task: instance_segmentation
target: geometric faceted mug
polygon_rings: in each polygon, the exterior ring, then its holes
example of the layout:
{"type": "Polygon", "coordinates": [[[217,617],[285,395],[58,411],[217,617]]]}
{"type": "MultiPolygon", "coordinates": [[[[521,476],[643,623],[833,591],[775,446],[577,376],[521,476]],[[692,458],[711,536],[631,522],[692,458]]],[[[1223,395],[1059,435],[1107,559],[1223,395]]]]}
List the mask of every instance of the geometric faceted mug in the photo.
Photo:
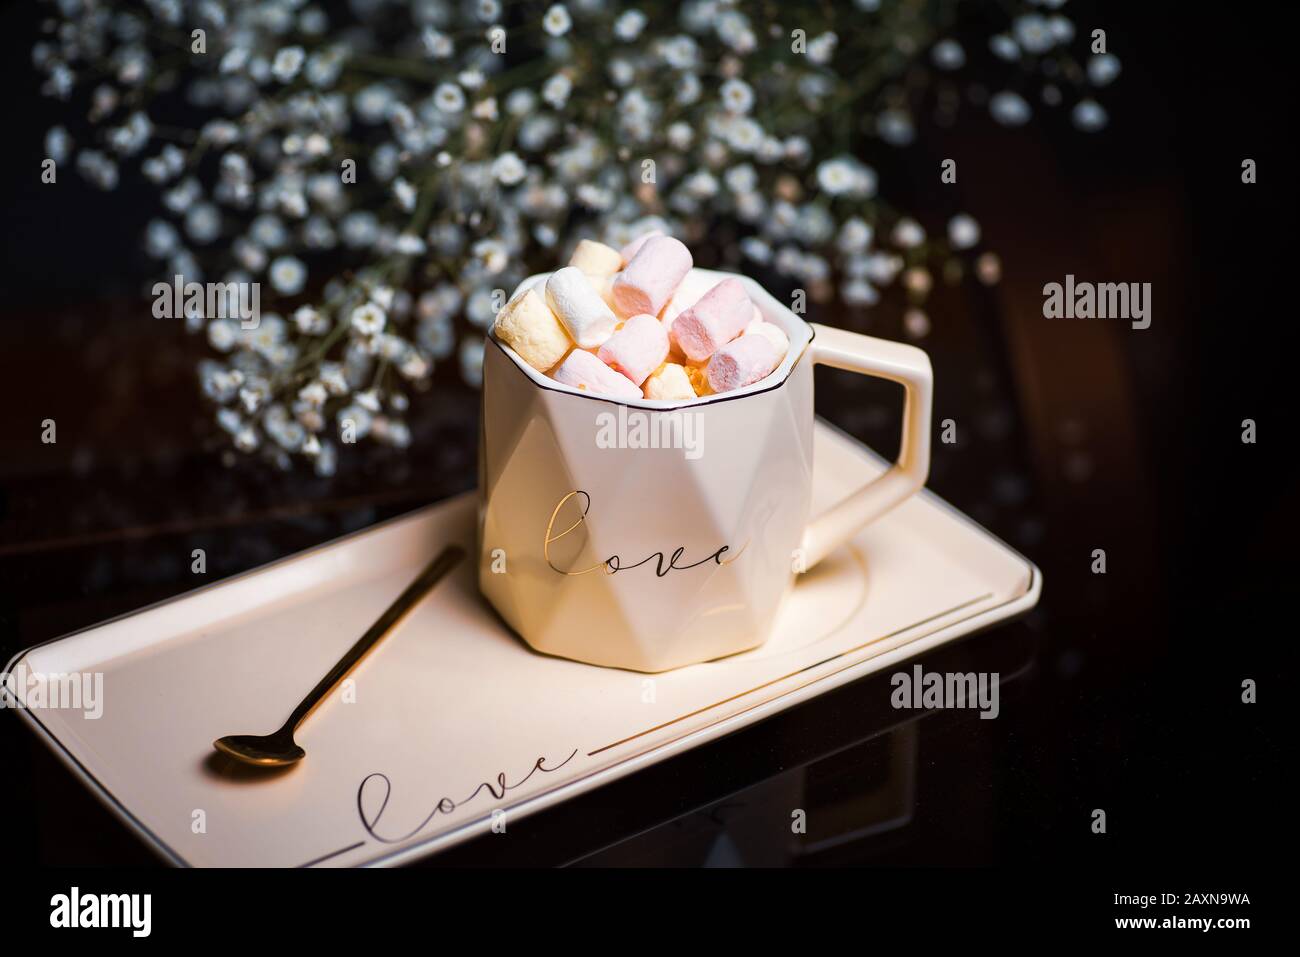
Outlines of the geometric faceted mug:
{"type": "MultiPolygon", "coordinates": [[[[750,387],[689,402],[607,398],[578,391],[535,371],[493,335],[484,349],[479,473],[479,582],[482,593],[511,627],[537,651],[600,665],[653,673],[744,651],[764,642],[797,575],[922,487],[927,477],[933,382],[928,356],[914,347],[805,322],[747,277],[738,277],[765,320],[783,327],[791,349],[775,373],[750,387]],[[899,382],[906,390],[900,456],[892,468],[821,515],[809,519],[813,463],[813,367],[818,363],[899,382]]],[[[683,285],[686,302],[732,274],[694,269],[683,285]]],[[[545,281],[543,273],[520,286],[545,281]]]]}

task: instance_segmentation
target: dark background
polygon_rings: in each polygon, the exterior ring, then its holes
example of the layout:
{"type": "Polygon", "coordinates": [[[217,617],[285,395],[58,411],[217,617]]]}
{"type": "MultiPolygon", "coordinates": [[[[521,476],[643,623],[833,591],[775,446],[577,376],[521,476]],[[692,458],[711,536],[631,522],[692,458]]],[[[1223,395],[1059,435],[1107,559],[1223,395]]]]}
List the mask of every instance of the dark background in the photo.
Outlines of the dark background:
{"type": "MultiPolygon", "coordinates": [[[[1077,134],[1061,111],[1008,131],[969,107],[950,131],[920,125],[919,142],[880,166],[886,193],[936,231],[958,208],[973,212],[1004,265],[1001,285],[940,287],[929,306],[939,419],[958,422],[958,445],[936,445],[932,488],[1037,562],[1046,577],[1042,605],[1022,621],[926,655],[927,670],[997,670],[1009,676],[998,721],[979,721],[975,712],[899,713],[887,707],[887,679],[870,677],[512,827],[510,840],[478,839],[434,859],[431,864],[770,864],[1007,865],[1099,873],[1099,890],[1125,892],[1120,876],[1151,867],[1202,878],[1177,890],[1256,888],[1289,838],[1278,778],[1291,749],[1285,724],[1294,637],[1283,595],[1294,594],[1295,468],[1287,447],[1297,221],[1292,151],[1282,149],[1293,121],[1290,29],[1273,23],[1276,6],[1239,4],[1208,19],[1187,4],[1068,4],[1080,32],[1102,25],[1124,73],[1101,97],[1112,118],[1103,134],[1077,134]],[[1155,318],[1146,332],[1119,321],[1045,321],[1041,286],[1070,272],[1081,280],[1152,282],[1155,318]],[[795,840],[787,825],[792,790],[827,827],[795,840]],[[940,188],[933,172],[945,156],[959,159],[959,185],[940,188]],[[1259,704],[1241,704],[1242,679],[1259,682],[1259,704]],[[1090,833],[1091,809],[1107,810],[1108,834],[1090,833]],[[1259,444],[1241,444],[1242,419],[1257,420],[1259,444]],[[1241,160],[1258,161],[1258,184],[1240,183],[1241,160]],[[1108,574],[1090,574],[1092,549],[1106,549],[1108,574]]],[[[192,588],[190,549],[205,547],[212,581],[472,487],[478,397],[447,374],[413,419],[414,448],[403,458],[372,445],[345,457],[334,480],[247,466],[225,469],[192,372],[202,346],[134,301],[148,270],[136,240],[151,211],[138,189],[101,194],[62,170],[57,188],[39,184],[42,137],[60,109],[39,97],[29,57],[37,5],[22,2],[0,13],[0,72],[6,92],[0,321],[0,656],[192,588]],[[39,443],[43,418],[58,420],[58,445],[39,443]]],[[[11,860],[44,864],[141,864],[154,860],[10,715],[0,715],[5,820],[11,860]]],[[[843,375],[819,372],[819,412],[887,455],[894,450],[892,396],[843,375]]],[[[810,317],[901,339],[901,307],[891,299],[866,318],[828,309],[810,317]]]]}

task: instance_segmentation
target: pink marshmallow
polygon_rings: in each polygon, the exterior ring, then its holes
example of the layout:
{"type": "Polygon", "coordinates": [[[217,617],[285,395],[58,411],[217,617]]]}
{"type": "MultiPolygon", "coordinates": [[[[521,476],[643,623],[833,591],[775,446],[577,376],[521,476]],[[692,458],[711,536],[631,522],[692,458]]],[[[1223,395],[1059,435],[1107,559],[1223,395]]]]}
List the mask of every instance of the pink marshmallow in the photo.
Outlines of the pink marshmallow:
{"type": "Polygon", "coordinates": [[[629,262],[647,241],[653,237],[666,235],[663,232],[656,230],[641,235],[624,246],[620,251],[624,263],[629,262]]]}
{"type": "Polygon", "coordinates": [[[638,386],[665,361],[668,353],[668,336],[661,322],[654,316],[646,314],[634,316],[623,323],[600,348],[597,357],[638,386]]]}
{"type": "Polygon", "coordinates": [[[672,336],[684,355],[694,362],[703,362],[722,346],[739,336],[754,318],[754,308],[738,278],[728,278],[711,288],[689,309],[682,312],[672,324],[672,336]]]}
{"type": "Polygon", "coordinates": [[[614,280],[611,292],[617,309],[624,315],[629,316],[644,313],[657,315],[691,269],[694,262],[686,246],[674,238],[665,236],[650,236],[614,280]]]}
{"type": "Polygon", "coordinates": [[[581,349],[575,349],[552,371],[552,378],[566,385],[597,395],[606,395],[619,398],[642,398],[642,392],[623,375],[613,370],[593,354],[581,349]]]}
{"type": "Polygon", "coordinates": [[[719,393],[737,389],[763,379],[775,369],[781,358],[772,342],[762,335],[746,335],[724,345],[715,352],[706,369],[706,378],[713,391],[719,393]]]}

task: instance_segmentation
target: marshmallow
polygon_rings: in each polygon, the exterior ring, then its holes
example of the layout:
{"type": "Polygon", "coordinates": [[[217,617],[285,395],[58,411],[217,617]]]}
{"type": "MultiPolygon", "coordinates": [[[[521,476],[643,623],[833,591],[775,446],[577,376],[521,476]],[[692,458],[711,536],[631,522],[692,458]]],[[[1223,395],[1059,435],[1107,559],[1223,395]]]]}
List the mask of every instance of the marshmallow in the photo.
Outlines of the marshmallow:
{"type": "Polygon", "coordinates": [[[643,234],[627,244],[619,251],[624,262],[630,261],[640,249],[650,238],[665,235],[662,231],[656,230],[643,234]]]}
{"type": "Polygon", "coordinates": [[[577,268],[590,277],[603,277],[612,275],[621,269],[624,261],[622,255],[616,250],[599,242],[583,239],[578,244],[568,264],[577,268]]]}
{"type": "Polygon", "coordinates": [[[683,309],[677,301],[681,290],[670,297],[658,314],[658,317],[663,324],[666,331],[671,331],[672,324],[681,313],[683,309]]]}
{"type": "Polygon", "coordinates": [[[624,269],[614,280],[612,292],[616,307],[621,314],[628,316],[644,313],[657,315],[691,269],[693,262],[690,252],[680,241],[668,236],[651,236],[640,247],[624,269]]]}
{"type": "Polygon", "coordinates": [[[741,282],[734,278],[729,278],[717,284],[707,292],[690,308],[681,313],[674,322],[672,328],[673,339],[686,357],[695,362],[704,362],[719,348],[741,334],[753,318],[754,310],[741,282]]]}
{"type": "Polygon", "coordinates": [[[619,398],[641,398],[642,394],[639,388],[622,375],[612,369],[591,353],[576,348],[551,374],[554,379],[579,390],[619,398]]]}
{"type": "Polygon", "coordinates": [[[644,382],[644,394],[647,399],[668,400],[690,400],[697,396],[684,366],[674,363],[665,363],[649,376],[644,382]]]}
{"type": "Polygon", "coordinates": [[[602,299],[611,311],[615,311],[615,304],[612,292],[612,285],[618,274],[618,273],[605,276],[597,276],[588,274],[588,278],[602,299]]]}
{"type": "Polygon", "coordinates": [[[569,265],[554,272],[547,281],[545,289],[547,303],[568,331],[570,337],[583,349],[596,348],[605,342],[614,331],[617,320],[596,289],[579,268],[569,265]]]}
{"type": "Polygon", "coordinates": [[[749,324],[745,330],[742,336],[760,335],[768,339],[776,349],[779,357],[783,359],[789,348],[789,339],[783,329],[774,323],[767,322],[759,318],[749,324]]]}
{"type": "Polygon", "coordinates": [[[689,381],[696,396],[703,397],[714,393],[708,381],[704,367],[693,365],[687,365],[683,367],[689,381]]]}
{"type": "Polygon", "coordinates": [[[497,336],[514,350],[526,363],[539,371],[546,371],[560,361],[569,350],[572,344],[563,326],[534,289],[530,288],[506,304],[498,313],[494,326],[497,336]]]}
{"type": "Polygon", "coordinates": [[[706,378],[711,389],[717,393],[740,388],[763,379],[775,369],[781,358],[772,342],[762,334],[743,336],[719,348],[710,360],[706,372],[706,378]]]}
{"type": "Polygon", "coordinates": [[[664,362],[668,352],[668,336],[659,320],[654,315],[642,314],[632,317],[618,326],[613,334],[600,348],[597,354],[598,358],[639,386],[664,362]]]}

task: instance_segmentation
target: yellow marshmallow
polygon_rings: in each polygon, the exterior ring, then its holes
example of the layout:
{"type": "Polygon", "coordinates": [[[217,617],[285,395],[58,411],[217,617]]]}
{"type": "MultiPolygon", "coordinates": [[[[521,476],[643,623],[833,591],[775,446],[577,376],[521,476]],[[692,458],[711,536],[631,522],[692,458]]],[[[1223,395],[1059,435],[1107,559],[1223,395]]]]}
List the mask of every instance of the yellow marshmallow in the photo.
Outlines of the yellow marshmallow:
{"type": "Polygon", "coordinates": [[[528,364],[539,371],[546,371],[561,361],[571,348],[571,342],[564,327],[536,291],[530,288],[524,293],[514,298],[501,309],[495,320],[495,332],[500,339],[509,345],[528,364]]]}
{"type": "Polygon", "coordinates": [[[695,395],[701,397],[713,394],[713,391],[708,382],[704,367],[693,365],[683,366],[684,372],[693,390],[695,395]]]}
{"type": "Polygon", "coordinates": [[[688,400],[697,397],[686,369],[682,366],[674,363],[664,363],[644,381],[644,394],[647,399],[668,400],[688,400]]]}
{"type": "Polygon", "coordinates": [[[578,244],[569,262],[570,266],[576,267],[589,276],[607,277],[617,272],[624,266],[621,254],[616,250],[599,242],[583,239],[578,244]]]}

